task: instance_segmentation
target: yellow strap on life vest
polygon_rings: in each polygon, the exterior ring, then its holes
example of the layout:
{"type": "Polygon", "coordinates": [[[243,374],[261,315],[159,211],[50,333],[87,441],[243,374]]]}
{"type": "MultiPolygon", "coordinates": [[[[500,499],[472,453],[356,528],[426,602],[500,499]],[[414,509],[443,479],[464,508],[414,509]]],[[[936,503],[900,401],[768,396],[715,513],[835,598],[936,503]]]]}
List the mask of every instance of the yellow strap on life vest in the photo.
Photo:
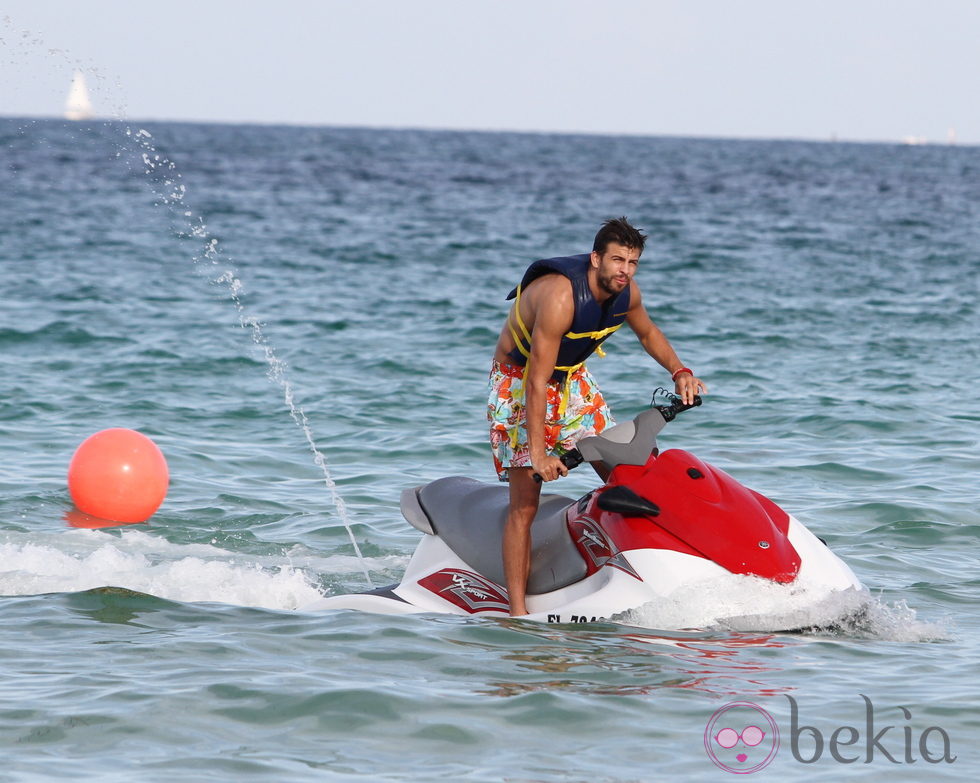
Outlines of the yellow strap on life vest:
{"type": "Polygon", "coordinates": [[[611,334],[623,326],[623,322],[614,326],[602,330],[589,332],[577,333],[572,332],[566,333],[565,337],[572,339],[590,338],[597,340],[601,339],[611,334]]]}
{"type": "Polygon", "coordinates": [[[520,314],[520,306],[521,286],[517,285],[515,301],[512,313],[513,319],[509,316],[507,321],[509,329],[519,351],[526,359],[530,359],[530,350],[531,336],[520,314]],[[527,343],[527,348],[514,326],[515,319],[527,343]]]}

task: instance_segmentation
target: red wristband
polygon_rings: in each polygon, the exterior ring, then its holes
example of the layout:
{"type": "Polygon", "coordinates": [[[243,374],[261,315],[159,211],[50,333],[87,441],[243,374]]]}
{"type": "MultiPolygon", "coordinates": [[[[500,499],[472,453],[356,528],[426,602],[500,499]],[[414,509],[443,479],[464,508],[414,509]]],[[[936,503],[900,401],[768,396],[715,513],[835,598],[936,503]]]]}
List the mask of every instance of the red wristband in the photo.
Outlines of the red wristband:
{"type": "Polygon", "coordinates": [[[676,382],[678,376],[683,373],[687,373],[693,376],[694,374],[690,368],[686,367],[681,367],[674,372],[671,376],[671,380],[676,382]]]}

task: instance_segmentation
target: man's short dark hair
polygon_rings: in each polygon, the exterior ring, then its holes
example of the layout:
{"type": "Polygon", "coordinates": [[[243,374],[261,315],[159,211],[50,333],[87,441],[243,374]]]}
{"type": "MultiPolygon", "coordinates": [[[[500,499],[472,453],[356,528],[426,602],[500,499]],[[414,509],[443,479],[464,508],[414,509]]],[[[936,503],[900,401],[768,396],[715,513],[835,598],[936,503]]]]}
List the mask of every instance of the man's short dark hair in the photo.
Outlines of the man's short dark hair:
{"type": "Polygon", "coordinates": [[[631,225],[625,216],[617,219],[609,219],[602,226],[595,237],[593,251],[604,254],[609,243],[614,242],[642,252],[644,248],[646,237],[641,231],[631,225]]]}

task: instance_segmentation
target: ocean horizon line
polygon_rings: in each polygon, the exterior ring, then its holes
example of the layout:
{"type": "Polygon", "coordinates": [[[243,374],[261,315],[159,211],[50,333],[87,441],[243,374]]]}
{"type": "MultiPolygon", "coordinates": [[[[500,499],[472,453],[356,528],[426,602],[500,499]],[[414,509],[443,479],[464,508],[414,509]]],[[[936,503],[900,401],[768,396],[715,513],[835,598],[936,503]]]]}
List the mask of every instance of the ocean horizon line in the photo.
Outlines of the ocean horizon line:
{"type": "Polygon", "coordinates": [[[873,138],[852,138],[833,135],[826,136],[760,135],[718,135],[714,134],[595,130],[539,129],[405,125],[380,125],[353,123],[339,123],[325,124],[309,122],[266,120],[250,120],[96,116],[87,120],[70,120],[55,114],[36,115],[0,113],[1,120],[46,121],[57,121],[83,124],[96,123],[161,124],[235,127],[253,127],[340,130],[391,131],[504,135],[656,139],[669,139],[699,141],[759,142],[871,145],[956,148],[972,148],[980,145],[980,141],[932,141],[919,137],[883,139],[873,138]]]}

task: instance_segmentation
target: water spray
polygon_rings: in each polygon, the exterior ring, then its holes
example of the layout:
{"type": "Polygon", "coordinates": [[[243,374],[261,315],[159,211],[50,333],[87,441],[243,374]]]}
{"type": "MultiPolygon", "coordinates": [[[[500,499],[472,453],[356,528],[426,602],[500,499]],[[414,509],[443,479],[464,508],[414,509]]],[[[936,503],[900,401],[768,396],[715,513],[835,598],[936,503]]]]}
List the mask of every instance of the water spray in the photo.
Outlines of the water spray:
{"type": "MultiPolygon", "coordinates": [[[[209,278],[212,283],[224,286],[236,308],[241,327],[250,331],[253,342],[261,351],[268,366],[267,377],[279,387],[294,423],[302,430],[316,465],[321,469],[324,481],[336,509],[345,527],[368,584],[373,586],[365,561],[354,534],[347,509],[329,470],[325,456],[317,445],[306,413],[296,401],[292,385],[287,376],[285,362],[280,359],[257,318],[249,313],[243,299],[243,283],[232,269],[226,269],[209,278]]],[[[144,129],[126,128],[126,136],[137,148],[152,190],[160,200],[160,205],[166,207],[180,224],[175,229],[178,237],[194,239],[202,243],[202,249],[191,257],[195,265],[219,266],[218,240],[210,235],[202,218],[184,205],[186,189],[174,162],[164,155],[158,153],[152,142],[152,135],[144,129]]]]}
{"type": "MultiPolygon", "coordinates": [[[[189,238],[202,242],[202,249],[191,257],[199,268],[204,264],[219,266],[218,240],[210,235],[204,220],[185,206],[186,187],[180,182],[181,175],[173,161],[158,152],[152,142],[152,136],[146,129],[125,127],[126,141],[119,146],[116,157],[123,158],[124,152],[135,151],[143,165],[143,171],[160,206],[166,207],[175,219],[174,231],[179,238],[189,238]]],[[[241,326],[249,331],[254,344],[260,349],[269,368],[266,376],[280,388],[293,421],[302,430],[316,465],[321,469],[325,484],[359,561],[368,585],[373,586],[363,555],[354,535],[348,511],[329,470],[325,456],[317,445],[306,413],[296,401],[294,391],[286,373],[286,365],[278,356],[256,317],[250,314],[243,300],[243,284],[231,268],[209,277],[212,283],[224,286],[236,308],[241,326]]],[[[0,45],[17,53],[46,48],[45,42],[35,33],[17,28],[9,16],[4,16],[0,33],[0,45]]],[[[93,75],[96,80],[96,92],[103,86],[106,78],[94,64],[81,62],[64,49],[47,48],[48,54],[61,60],[72,70],[93,75]]],[[[125,109],[117,104],[111,109],[109,119],[125,123],[125,109]]],[[[124,162],[132,169],[132,162],[127,155],[124,162]]],[[[117,79],[115,86],[117,90],[122,87],[117,79]]]]}

